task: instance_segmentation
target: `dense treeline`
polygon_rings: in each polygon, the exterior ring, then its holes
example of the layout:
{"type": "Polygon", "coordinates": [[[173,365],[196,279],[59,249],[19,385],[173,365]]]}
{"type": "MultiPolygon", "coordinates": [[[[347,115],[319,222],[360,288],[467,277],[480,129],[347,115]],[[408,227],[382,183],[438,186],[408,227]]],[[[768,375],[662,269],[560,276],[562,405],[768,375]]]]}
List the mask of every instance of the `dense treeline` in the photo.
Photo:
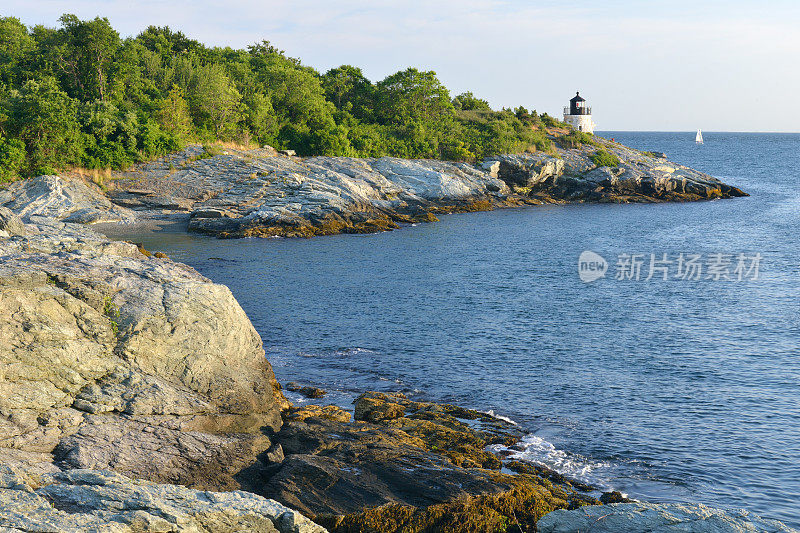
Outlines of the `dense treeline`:
{"type": "Polygon", "coordinates": [[[341,66],[322,75],[264,41],[244,49],[210,48],[166,27],[150,27],[136,37],[122,39],[105,18],[83,21],[72,15],[63,15],[58,28],[27,27],[14,17],[0,18],[0,180],[55,171],[64,167],[119,168],[178,149],[188,142],[232,141],[244,144],[258,143],[293,149],[303,155],[393,156],[473,160],[496,153],[549,148],[550,142],[536,126],[556,124],[552,118],[523,109],[492,111],[487,102],[467,93],[452,98],[435,74],[410,68],[372,84],[357,67],[341,66]]]}

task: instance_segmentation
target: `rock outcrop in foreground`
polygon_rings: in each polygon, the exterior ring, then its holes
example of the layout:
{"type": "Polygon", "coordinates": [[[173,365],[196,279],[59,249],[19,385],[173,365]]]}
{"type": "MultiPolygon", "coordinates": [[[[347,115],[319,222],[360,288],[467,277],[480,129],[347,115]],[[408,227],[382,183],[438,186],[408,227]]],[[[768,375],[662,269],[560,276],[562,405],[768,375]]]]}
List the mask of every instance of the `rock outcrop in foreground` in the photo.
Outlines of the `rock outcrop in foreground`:
{"type": "Polygon", "coordinates": [[[205,492],[174,485],[162,485],[130,479],[108,471],[77,470],[42,476],[35,481],[13,469],[0,465],[0,531],[79,533],[98,531],[118,533],[175,532],[239,533],[244,531],[258,533],[324,533],[324,529],[300,514],[276,502],[243,491],[221,492],[205,492]]]}
{"type": "Polygon", "coordinates": [[[394,158],[294,157],[279,155],[271,149],[233,150],[211,157],[199,145],[112,177],[109,195],[112,201],[147,217],[181,214],[190,218],[188,229],[225,237],[309,236],[339,233],[365,233],[392,229],[407,223],[435,221],[438,214],[482,210],[526,204],[578,202],[653,202],[698,200],[744,196],[744,192],[688,167],[666,161],[657,154],[638,151],[597,137],[591,146],[489,158],[478,165],[430,160],[406,160],[394,158]],[[604,150],[621,160],[617,167],[597,166],[592,160],[598,150],[604,150]]]}
{"type": "Polygon", "coordinates": [[[537,525],[539,533],[582,533],[590,531],[594,533],[643,532],[660,533],[687,532],[696,533],[777,533],[796,531],[775,520],[764,519],[742,510],[730,512],[711,508],[701,504],[673,504],[624,503],[602,506],[588,506],[572,511],[561,510],[552,512],[540,520],[537,525]]]}
{"type": "Polygon", "coordinates": [[[134,244],[110,241],[80,226],[41,219],[35,224],[24,224],[6,208],[0,208],[0,225],[6,236],[0,242],[0,462],[32,474],[50,474],[65,469],[109,469],[131,476],[161,483],[175,483],[199,489],[235,490],[245,483],[257,455],[270,449],[269,433],[279,430],[284,400],[263,350],[261,340],[228,288],[210,282],[185,265],[144,255],[134,244]]]}

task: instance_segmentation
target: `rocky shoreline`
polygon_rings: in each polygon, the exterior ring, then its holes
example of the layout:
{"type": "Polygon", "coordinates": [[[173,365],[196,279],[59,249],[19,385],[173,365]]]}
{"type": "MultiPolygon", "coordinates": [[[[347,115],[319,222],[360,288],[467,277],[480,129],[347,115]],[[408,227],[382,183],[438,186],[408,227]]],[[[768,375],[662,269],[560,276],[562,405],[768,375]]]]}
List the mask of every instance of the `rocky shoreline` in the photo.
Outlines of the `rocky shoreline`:
{"type": "Polygon", "coordinates": [[[663,154],[643,152],[598,137],[575,148],[556,147],[550,152],[537,152],[489,158],[476,165],[432,160],[406,160],[394,158],[298,157],[282,155],[268,147],[249,150],[229,148],[215,155],[197,144],[180,152],[100,179],[103,191],[72,173],[18,182],[0,191],[0,203],[20,214],[24,221],[31,216],[47,216],[71,223],[129,222],[153,219],[184,219],[188,230],[223,237],[306,237],[344,233],[366,233],[390,230],[405,224],[435,221],[440,214],[488,210],[501,207],[567,203],[613,203],[691,201],[747,196],[743,191],[688,167],[667,161],[663,154]],[[599,166],[594,162],[601,151],[620,161],[616,166],[599,166]]]}
{"type": "MultiPolygon", "coordinates": [[[[699,531],[791,531],[780,523],[698,506],[669,507],[625,501],[617,492],[598,498],[595,489],[533,464],[520,463],[491,449],[513,449],[523,435],[519,427],[481,412],[450,405],[415,401],[399,394],[365,393],[356,400],[352,413],[328,404],[293,406],[284,396],[265,357],[259,335],[227,288],[211,282],[191,268],[128,243],[111,241],[75,222],[130,221],[157,214],[196,213],[210,205],[183,206],[172,195],[157,211],[153,203],[119,205],[124,186],[108,194],[80,181],[47,176],[14,185],[0,193],[0,252],[0,531],[278,531],[285,533],[427,531],[583,531],[590,516],[597,531],[634,530],[643,525],[690,528],[699,531]]],[[[497,184],[503,202],[546,201],[544,189],[528,182],[515,193],[504,181],[490,175],[503,169],[503,160],[489,164],[488,172],[468,171],[478,191],[460,198],[485,198],[488,185],[497,184]]],[[[558,202],[566,198],[559,169],[534,164],[527,172],[561,187],[558,202]]],[[[609,201],[623,201],[623,197],[584,188],[569,188],[581,202],[597,194],[609,201]]],[[[734,195],[733,190],[711,182],[706,197],[734,195]]],[[[304,223],[281,224],[279,234],[292,236],[304,223]]],[[[429,203],[422,213],[456,206],[447,202],[429,203]]],[[[420,168],[421,162],[390,162],[393,168],[420,168]]],[[[268,156],[277,165],[312,163],[268,156]]],[[[255,234],[270,234],[276,226],[255,225],[255,234]]],[[[319,399],[321,391],[292,387],[319,399]]],[[[302,218],[317,229],[315,217],[302,218]]],[[[352,231],[378,228],[352,225],[352,231]]]]}

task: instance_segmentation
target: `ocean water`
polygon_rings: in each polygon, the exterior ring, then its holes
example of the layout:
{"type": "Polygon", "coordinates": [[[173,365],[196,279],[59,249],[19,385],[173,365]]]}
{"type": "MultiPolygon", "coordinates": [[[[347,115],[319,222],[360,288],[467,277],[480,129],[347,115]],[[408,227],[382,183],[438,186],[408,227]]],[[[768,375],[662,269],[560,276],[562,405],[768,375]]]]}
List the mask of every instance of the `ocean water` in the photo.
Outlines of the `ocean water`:
{"type": "Polygon", "coordinates": [[[684,204],[544,206],[447,216],[437,223],[416,225],[385,234],[332,236],[312,239],[222,240],[176,233],[136,235],[150,249],[160,250],[230,287],[260,333],[278,377],[331,389],[331,400],[345,405],[362,390],[399,390],[419,398],[457,403],[511,418],[530,432],[520,458],[546,464],[572,476],[652,502],[693,501],[724,508],[741,508],[800,527],[800,134],[705,133],[705,145],[696,146],[693,133],[604,132],[600,134],[640,149],[666,152],[670,159],[703,170],[752,194],[748,198],[684,204]],[[589,249],[608,261],[606,276],[587,284],[578,277],[578,256],[589,249]],[[699,280],[678,277],[679,256],[698,255],[704,270],[699,280]],[[651,257],[669,260],[647,280],[651,257]],[[640,277],[628,267],[641,261],[640,277]]]}

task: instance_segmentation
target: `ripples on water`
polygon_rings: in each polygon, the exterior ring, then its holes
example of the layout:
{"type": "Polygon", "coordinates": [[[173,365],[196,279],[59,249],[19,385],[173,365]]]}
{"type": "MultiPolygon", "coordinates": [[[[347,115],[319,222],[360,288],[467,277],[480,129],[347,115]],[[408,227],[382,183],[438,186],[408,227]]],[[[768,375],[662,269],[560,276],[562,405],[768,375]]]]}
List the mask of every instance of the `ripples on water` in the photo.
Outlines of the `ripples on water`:
{"type": "Polygon", "coordinates": [[[688,204],[547,206],[443,217],[442,221],[378,235],[231,241],[181,235],[138,236],[149,248],[160,249],[230,287],[261,335],[279,379],[303,381],[334,390],[331,399],[344,404],[362,390],[402,390],[413,396],[457,403],[511,417],[532,432],[522,456],[638,498],[659,501],[698,501],[725,508],[741,507],[800,527],[800,405],[798,232],[800,228],[800,135],[707,133],[705,146],[694,146],[693,133],[604,133],[639,149],[663,151],[672,159],[708,172],[753,194],[750,198],[688,204]],[[576,259],[586,248],[602,254],[613,265],[619,253],[762,253],[761,280],[739,283],[670,281],[626,282],[604,279],[589,285],[578,281],[576,259]]]}

